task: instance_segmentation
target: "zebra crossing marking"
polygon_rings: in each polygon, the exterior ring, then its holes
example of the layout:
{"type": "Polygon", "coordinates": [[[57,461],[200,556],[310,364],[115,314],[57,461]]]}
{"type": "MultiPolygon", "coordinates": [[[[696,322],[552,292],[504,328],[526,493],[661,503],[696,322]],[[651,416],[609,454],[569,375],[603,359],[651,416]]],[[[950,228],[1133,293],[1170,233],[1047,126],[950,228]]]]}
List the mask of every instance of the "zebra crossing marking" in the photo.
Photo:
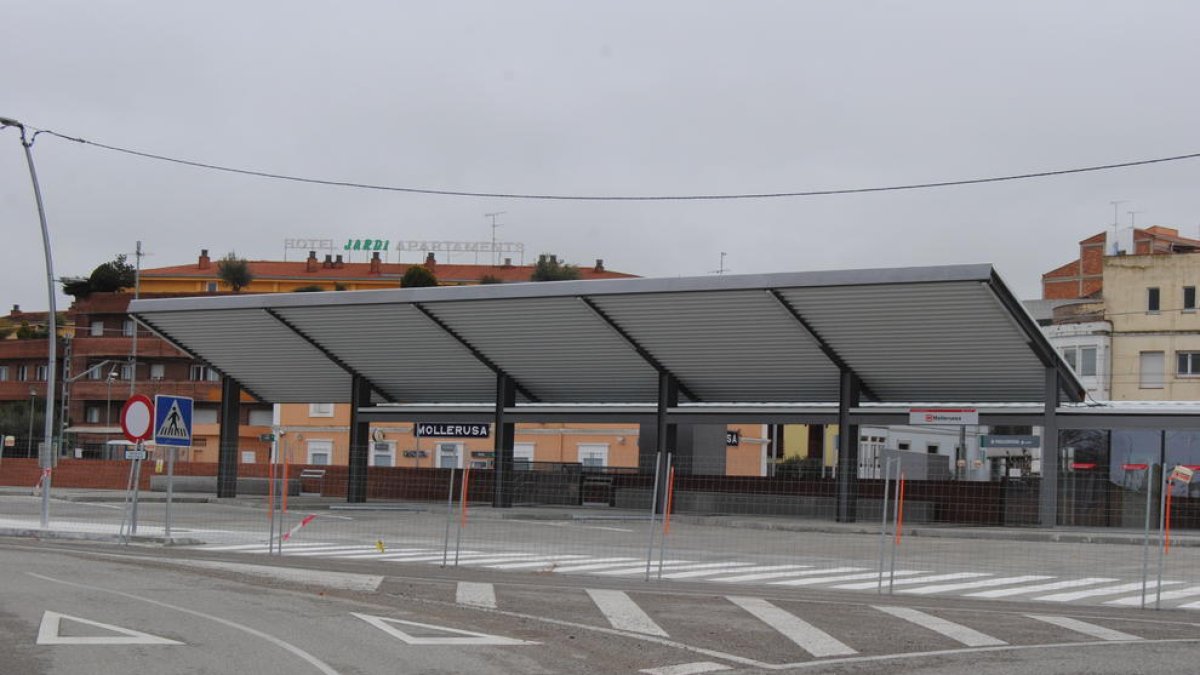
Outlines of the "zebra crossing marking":
{"type": "MultiPolygon", "coordinates": [[[[795,573],[799,574],[806,573],[799,570],[807,570],[811,569],[812,565],[761,565],[737,570],[738,576],[711,579],[711,581],[731,582],[752,581],[761,577],[763,573],[780,573],[786,575],[795,573]]],[[[818,570],[813,570],[808,573],[814,573],[818,570]]]]}
{"type": "MultiPolygon", "coordinates": [[[[549,565],[557,564],[558,560],[554,557],[548,557],[540,561],[533,561],[514,563],[507,563],[488,565],[490,568],[503,570],[510,569],[540,568],[549,565]]],[[[569,558],[568,562],[583,562],[580,557],[587,561],[588,556],[562,556],[563,561],[569,558]]]]}
{"type": "Polygon", "coordinates": [[[644,669],[637,671],[649,675],[698,675],[705,673],[731,670],[728,666],[712,662],[696,662],[694,663],[681,664],[656,668],[644,669]]]}
{"type": "Polygon", "coordinates": [[[1067,617],[1027,614],[1028,618],[1052,624],[1068,630],[1106,641],[1141,641],[1140,637],[1079,620],[1067,617]]]}
{"type": "MultiPolygon", "coordinates": [[[[629,566],[633,563],[639,560],[635,558],[621,557],[617,558],[608,558],[594,559],[590,561],[580,561],[585,564],[563,566],[555,569],[555,573],[570,573],[601,570],[621,566],[629,566]]],[[[641,559],[641,564],[645,563],[645,559],[641,559]]]]}
{"type": "Polygon", "coordinates": [[[765,599],[741,596],[727,596],[729,600],[773,628],[815,657],[847,656],[857,654],[857,651],[823,631],[769,602],[765,599]]]}
{"type": "Polygon", "coordinates": [[[662,637],[669,637],[668,633],[664,630],[639,606],[625,592],[614,590],[585,589],[588,595],[613,628],[662,637]]]}
{"type": "Polygon", "coordinates": [[[715,580],[727,582],[758,581],[770,579],[775,579],[787,577],[794,577],[814,575],[825,575],[850,572],[857,572],[864,571],[868,568],[860,567],[835,567],[829,568],[814,569],[805,571],[783,571],[759,574],[739,575],[731,577],[723,577],[715,580]]]}
{"type": "Polygon", "coordinates": [[[463,605],[492,609],[497,608],[494,585],[490,583],[460,581],[457,585],[456,594],[456,603],[463,605]]]}
{"type": "MultiPolygon", "coordinates": [[[[1156,592],[1152,593],[1146,592],[1144,601],[1149,605],[1159,599],[1165,600],[1172,599],[1176,599],[1200,595],[1200,586],[1193,586],[1188,588],[1165,591],[1160,594],[1156,592]]],[[[1139,606],[1143,601],[1143,594],[1139,594],[1129,597],[1117,599],[1105,602],[1104,604],[1122,606],[1139,606]]]]}
{"type": "MultiPolygon", "coordinates": [[[[1120,585],[1065,593],[1055,594],[1034,598],[1035,601],[1058,602],[1067,602],[1084,598],[1091,597],[1116,594],[1143,590],[1143,582],[1139,581],[1120,585]]],[[[1158,581],[1146,581],[1144,590],[1158,589],[1158,581]]],[[[1163,586],[1183,583],[1176,581],[1162,582],[1163,586]]]]}
{"type": "MultiPolygon", "coordinates": [[[[595,575],[614,576],[633,574],[645,574],[647,567],[645,560],[643,559],[636,564],[628,565],[612,569],[597,571],[595,575]]],[[[662,562],[663,569],[669,569],[694,564],[690,561],[678,560],[667,560],[662,562]]],[[[656,571],[659,566],[659,561],[653,561],[652,566],[652,571],[656,571]]]]}
{"type": "Polygon", "coordinates": [[[1047,575],[1026,575],[1022,576],[990,578],[986,579],[960,583],[942,584],[917,588],[903,589],[902,593],[918,595],[924,595],[993,586],[1004,586],[1034,581],[1038,581],[1055,578],[1047,575]]]}
{"type": "Polygon", "coordinates": [[[1119,579],[1109,578],[1090,578],[1074,579],[1029,586],[1022,586],[1013,588],[997,589],[965,594],[963,597],[994,598],[1064,589],[1097,584],[1117,582],[1119,579]]]}
{"type": "MultiPolygon", "coordinates": [[[[862,579],[875,579],[869,583],[877,585],[881,574],[877,571],[834,576],[813,577],[770,582],[772,585],[803,586],[846,581],[854,581],[862,579]]],[[[920,571],[904,570],[898,570],[893,573],[897,577],[924,573],[920,571]]]]}
{"type": "Polygon", "coordinates": [[[719,574],[724,574],[733,571],[740,571],[748,563],[724,563],[722,564],[710,564],[683,571],[672,572],[671,574],[664,573],[662,578],[669,579],[682,579],[699,578],[719,574]]]}
{"type": "MultiPolygon", "coordinates": [[[[891,585],[909,585],[939,581],[944,581],[992,576],[988,573],[967,572],[963,573],[955,573],[939,574],[923,577],[900,579],[893,581],[885,578],[885,582],[891,585]]],[[[878,588],[878,580],[868,582],[838,585],[832,588],[844,590],[862,590],[878,588]]],[[[885,573],[886,578],[890,573],[885,573]]]]}
{"type": "Polygon", "coordinates": [[[911,608],[892,606],[874,606],[874,609],[925,628],[949,638],[967,647],[1006,646],[1006,642],[965,626],[911,608]]]}

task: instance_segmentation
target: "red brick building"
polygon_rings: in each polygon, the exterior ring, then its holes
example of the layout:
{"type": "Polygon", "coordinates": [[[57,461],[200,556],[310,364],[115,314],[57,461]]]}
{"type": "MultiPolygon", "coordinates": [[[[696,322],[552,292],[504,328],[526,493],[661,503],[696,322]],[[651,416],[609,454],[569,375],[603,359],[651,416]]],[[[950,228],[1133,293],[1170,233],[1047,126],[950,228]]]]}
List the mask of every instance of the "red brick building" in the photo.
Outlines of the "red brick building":
{"type": "MultiPolygon", "coordinates": [[[[1078,258],[1042,275],[1043,300],[1100,298],[1103,284],[1103,260],[1106,255],[1111,255],[1108,232],[1101,232],[1079,242],[1080,253],[1078,258]]],[[[1176,229],[1157,226],[1144,229],[1133,228],[1130,249],[1122,252],[1132,255],[1165,255],[1200,251],[1200,240],[1181,237],[1176,229]]]]}

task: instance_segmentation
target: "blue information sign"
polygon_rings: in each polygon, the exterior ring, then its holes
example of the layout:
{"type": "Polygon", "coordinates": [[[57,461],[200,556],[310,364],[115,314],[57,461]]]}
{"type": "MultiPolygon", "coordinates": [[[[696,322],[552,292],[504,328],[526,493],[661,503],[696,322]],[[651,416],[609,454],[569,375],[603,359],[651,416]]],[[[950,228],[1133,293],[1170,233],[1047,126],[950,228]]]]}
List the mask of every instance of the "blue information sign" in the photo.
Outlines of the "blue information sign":
{"type": "Polygon", "coordinates": [[[155,402],[154,442],[158,446],[168,446],[189,447],[192,443],[193,398],[164,395],[156,395],[155,402]]]}

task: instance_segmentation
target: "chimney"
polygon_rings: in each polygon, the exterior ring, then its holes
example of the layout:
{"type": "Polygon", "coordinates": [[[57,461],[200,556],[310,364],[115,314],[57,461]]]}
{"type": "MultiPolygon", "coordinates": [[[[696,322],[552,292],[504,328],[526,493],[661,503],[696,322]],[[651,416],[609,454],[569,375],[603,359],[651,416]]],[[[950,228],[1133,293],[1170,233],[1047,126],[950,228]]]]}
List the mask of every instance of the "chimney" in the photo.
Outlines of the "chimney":
{"type": "Polygon", "coordinates": [[[198,269],[205,270],[210,268],[210,258],[207,249],[202,249],[198,261],[198,269]]]}
{"type": "Polygon", "coordinates": [[[550,263],[553,264],[557,264],[558,260],[556,255],[552,254],[549,258],[550,258],[550,263]]]}
{"type": "Polygon", "coordinates": [[[504,258],[504,260],[503,267],[507,268],[511,268],[512,266],[512,259],[510,258],[504,258]]]}
{"type": "Polygon", "coordinates": [[[594,272],[600,273],[605,271],[603,259],[596,259],[594,268],[594,272]]]}
{"type": "Polygon", "coordinates": [[[326,254],[322,266],[323,268],[328,269],[333,267],[332,254],[326,254]]]}
{"type": "Polygon", "coordinates": [[[342,254],[337,254],[334,262],[333,267],[337,269],[340,269],[344,267],[343,258],[342,254]]]}
{"type": "Polygon", "coordinates": [[[374,252],[370,261],[369,274],[376,275],[381,274],[381,263],[380,252],[374,252]]]}
{"type": "Polygon", "coordinates": [[[317,271],[318,267],[318,260],[315,251],[310,250],[308,258],[306,260],[306,272],[312,273],[317,271]]]}
{"type": "Polygon", "coordinates": [[[432,252],[428,252],[424,264],[424,266],[432,270],[436,268],[437,262],[435,258],[435,254],[432,252]]]}
{"type": "Polygon", "coordinates": [[[10,313],[10,317],[16,317],[22,314],[20,309],[19,304],[13,304],[12,309],[10,313]]]}

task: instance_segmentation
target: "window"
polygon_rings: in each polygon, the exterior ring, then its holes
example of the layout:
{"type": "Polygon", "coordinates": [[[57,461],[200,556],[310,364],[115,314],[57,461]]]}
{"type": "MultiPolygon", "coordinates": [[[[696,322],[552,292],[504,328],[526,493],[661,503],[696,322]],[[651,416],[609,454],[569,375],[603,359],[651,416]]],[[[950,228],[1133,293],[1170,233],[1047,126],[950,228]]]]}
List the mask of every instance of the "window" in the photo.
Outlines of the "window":
{"type": "Polygon", "coordinates": [[[436,448],[437,464],[438,468],[461,468],[462,454],[462,444],[458,443],[438,443],[436,448]]]}
{"type": "Polygon", "coordinates": [[[927,454],[938,454],[939,450],[939,444],[927,444],[927,454]]]}
{"type": "Polygon", "coordinates": [[[120,379],[127,381],[133,379],[134,367],[130,364],[125,364],[120,367],[120,379]]]}
{"type": "Polygon", "coordinates": [[[103,321],[93,320],[90,326],[90,335],[97,337],[102,337],[104,332],[104,326],[103,321]]]}
{"type": "Polygon", "coordinates": [[[190,368],[190,380],[199,382],[208,381],[214,382],[219,381],[220,377],[216,370],[204,365],[194,364],[190,368]]]}
{"type": "Polygon", "coordinates": [[[1196,290],[1195,286],[1185,286],[1183,289],[1183,311],[1188,312],[1194,312],[1196,308],[1196,290]]]}
{"type": "Polygon", "coordinates": [[[204,424],[217,424],[218,420],[218,409],[215,407],[200,407],[198,406],[193,408],[193,425],[204,424]]]}
{"type": "Polygon", "coordinates": [[[0,381],[7,381],[9,378],[9,366],[0,366],[0,381]]]}
{"type": "Polygon", "coordinates": [[[160,363],[150,365],[150,380],[163,380],[165,375],[165,365],[160,363]]]}
{"type": "Polygon", "coordinates": [[[330,465],[332,460],[333,444],[332,440],[310,440],[307,444],[307,463],[311,465],[330,465]]]}
{"type": "Polygon", "coordinates": [[[273,410],[269,409],[250,409],[248,417],[248,425],[255,426],[272,426],[274,419],[273,410]]]}
{"type": "Polygon", "coordinates": [[[1160,311],[1160,289],[1156,287],[1148,288],[1147,299],[1147,311],[1153,313],[1160,311]]]}
{"type": "Polygon", "coordinates": [[[910,441],[899,441],[897,444],[897,449],[902,451],[906,451],[910,450],[910,441]]]}
{"type": "Polygon", "coordinates": [[[122,334],[126,337],[130,337],[134,336],[135,332],[135,322],[132,320],[124,320],[122,328],[122,334]]]}
{"type": "Polygon", "coordinates": [[[28,365],[22,365],[17,367],[17,381],[27,381],[29,376],[28,369],[28,365]]]}
{"type": "Polygon", "coordinates": [[[1069,366],[1080,376],[1097,376],[1097,357],[1098,351],[1095,346],[1069,346],[1061,350],[1062,356],[1069,366]]]}
{"type": "Polygon", "coordinates": [[[1161,389],[1164,385],[1164,352],[1158,351],[1154,352],[1140,352],[1139,357],[1139,387],[1145,389],[1161,389]]]}
{"type": "Polygon", "coordinates": [[[372,451],[369,457],[369,465],[379,467],[391,467],[395,466],[395,442],[374,442],[372,445],[372,451]]]}
{"type": "Polygon", "coordinates": [[[212,292],[217,292],[218,288],[217,282],[207,282],[206,288],[207,292],[214,293],[212,292]]]}
{"type": "Polygon", "coordinates": [[[1183,376],[1195,376],[1200,375],[1200,352],[1177,352],[1177,374],[1183,376]]]}
{"type": "Polygon", "coordinates": [[[37,365],[35,372],[35,381],[46,381],[48,376],[48,366],[44,365],[37,365]]]}
{"type": "Polygon", "coordinates": [[[90,424],[98,424],[100,421],[100,406],[90,406],[86,408],[85,415],[85,421],[90,424]]]}
{"type": "Polygon", "coordinates": [[[578,450],[579,461],[585,469],[592,468],[602,468],[608,465],[608,444],[579,444],[578,450]]]}
{"type": "Polygon", "coordinates": [[[534,449],[535,447],[533,443],[518,443],[514,445],[513,456],[513,464],[514,470],[531,470],[534,459],[534,449]]]}
{"type": "Polygon", "coordinates": [[[256,459],[256,455],[255,451],[241,451],[241,462],[244,464],[251,464],[255,463],[256,459]]]}
{"type": "Polygon", "coordinates": [[[334,405],[331,403],[312,403],[309,407],[309,417],[332,417],[334,414],[334,405]]]}

